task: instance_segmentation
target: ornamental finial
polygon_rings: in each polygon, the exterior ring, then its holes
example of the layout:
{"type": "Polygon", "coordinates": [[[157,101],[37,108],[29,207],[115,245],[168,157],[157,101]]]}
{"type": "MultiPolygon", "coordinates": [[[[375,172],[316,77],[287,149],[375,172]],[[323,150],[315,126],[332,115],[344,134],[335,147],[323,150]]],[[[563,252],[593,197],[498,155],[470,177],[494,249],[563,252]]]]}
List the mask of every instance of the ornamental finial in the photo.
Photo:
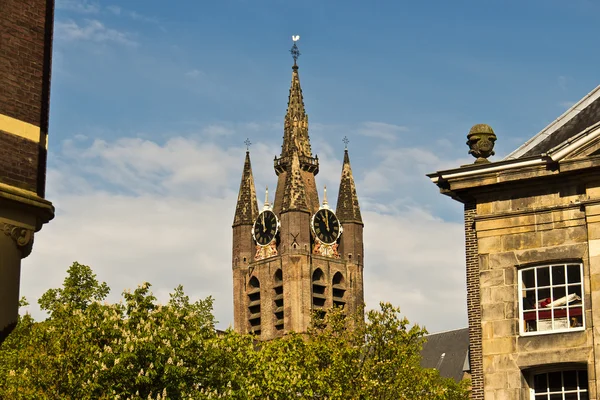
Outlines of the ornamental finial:
{"type": "Polygon", "coordinates": [[[348,138],[346,137],[348,136],[344,136],[344,139],[343,137],[342,141],[345,145],[345,150],[349,149],[348,148],[348,143],[350,142],[348,138]]]}
{"type": "Polygon", "coordinates": [[[324,187],[324,194],[323,205],[324,207],[328,205],[327,196],[327,190],[325,185],[324,187]]]}
{"type": "Polygon", "coordinates": [[[492,128],[486,124],[475,124],[470,130],[467,136],[468,139],[467,144],[470,148],[469,153],[476,158],[475,164],[487,163],[491,162],[487,159],[496,153],[493,150],[495,142],[497,138],[492,128]]]}
{"type": "Polygon", "coordinates": [[[294,65],[296,65],[297,60],[301,53],[300,53],[296,43],[300,38],[300,36],[298,35],[292,35],[293,45],[290,51],[294,60],[294,65]]]}
{"type": "Polygon", "coordinates": [[[246,146],[247,153],[249,151],[249,147],[250,147],[252,143],[250,141],[248,137],[244,142],[244,143],[246,146]]]}

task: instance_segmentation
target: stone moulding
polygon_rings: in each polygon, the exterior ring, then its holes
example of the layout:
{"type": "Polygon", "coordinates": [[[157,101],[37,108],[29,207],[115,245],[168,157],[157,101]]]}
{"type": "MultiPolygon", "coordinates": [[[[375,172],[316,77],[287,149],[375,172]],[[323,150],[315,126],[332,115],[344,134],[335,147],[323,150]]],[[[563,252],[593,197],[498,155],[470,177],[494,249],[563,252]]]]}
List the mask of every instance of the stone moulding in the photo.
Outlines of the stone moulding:
{"type": "Polygon", "coordinates": [[[34,234],[32,230],[23,227],[17,226],[7,223],[0,222],[1,229],[4,234],[12,239],[21,252],[23,258],[27,257],[31,252],[32,250],[34,234]]]}

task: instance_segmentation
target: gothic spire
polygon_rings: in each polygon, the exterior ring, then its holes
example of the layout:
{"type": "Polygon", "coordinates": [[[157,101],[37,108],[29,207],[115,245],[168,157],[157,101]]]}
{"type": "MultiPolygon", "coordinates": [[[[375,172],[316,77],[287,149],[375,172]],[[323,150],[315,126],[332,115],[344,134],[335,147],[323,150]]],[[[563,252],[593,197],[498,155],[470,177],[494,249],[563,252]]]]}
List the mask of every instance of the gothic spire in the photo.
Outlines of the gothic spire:
{"type": "Polygon", "coordinates": [[[341,222],[353,222],[363,224],[356,189],[351,167],[347,147],[345,151],[338,197],[336,213],[341,222]]]}
{"type": "Polygon", "coordinates": [[[234,219],[233,226],[244,225],[252,225],[259,214],[256,194],[250,159],[249,151],[247,149],[240,186],[234,219]]]}
{"type": "Polygon", "coordinates": [[[283,197],[283,203],[281,208],[281,212],[292,211],[305,211],[309,212],[305,187],[301,172],[297,149],[292,149],[291,160],[288,166],[284,185],[285,189],[283,197]]]}
{"type": "Polygon", "coordinates": [[[297,59],[300,54],[294,41],[294,46],[291,51],[294,58],[294,64],[292,68],[292,78],[289,93],[287,112],[284,121],[284,139],[282,147],[281,157],[286,157],[291,155],[294,145],[298,150],[299,156],[312,157],[310,142],[308,134],[308,115],[306,114],[298,71],[297,59]]]}

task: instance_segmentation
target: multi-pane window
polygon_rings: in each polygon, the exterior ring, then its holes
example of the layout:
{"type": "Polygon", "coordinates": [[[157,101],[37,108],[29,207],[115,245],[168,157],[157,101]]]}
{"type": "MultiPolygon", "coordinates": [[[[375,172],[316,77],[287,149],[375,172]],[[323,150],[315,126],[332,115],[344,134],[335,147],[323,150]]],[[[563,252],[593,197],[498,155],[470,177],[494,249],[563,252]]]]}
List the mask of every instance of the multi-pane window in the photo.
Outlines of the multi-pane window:
{"type": "Polygon", "coordinates": [[[588,400],[588,382],[587,371],[583,370],[572,370],[570,371],[560,371],[543,373],[534,375],[533,379],[534,399],[537,400],[588,400]]]}
{"type": "Polygon", "coordinates": [[[521,289],[520,300],[520,333],[526,334],[584,329],[583,280],[583,269],[581,263],[564,263],[524,268],[519,271],[519,285],[521,289]]]}

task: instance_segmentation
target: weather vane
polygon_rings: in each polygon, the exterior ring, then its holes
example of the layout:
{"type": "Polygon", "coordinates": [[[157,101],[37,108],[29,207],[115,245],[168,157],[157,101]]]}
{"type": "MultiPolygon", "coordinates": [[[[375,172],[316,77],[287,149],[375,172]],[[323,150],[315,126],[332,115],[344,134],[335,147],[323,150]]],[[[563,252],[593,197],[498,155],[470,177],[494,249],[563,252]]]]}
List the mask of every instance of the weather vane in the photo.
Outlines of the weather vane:
{"type": "Polygon", "coordinates": [[[348,147],[348,143],[350,142],[348,138],[346,137],[348,136],[344,136],[343,140],[342,140],[345,145],[345,149],[349,148],[348,147]]]}
{"type": "Polygon", "coordinates": [[[252,143],[250,141],[248,137],[244,142],[246,146],[247,151],[249,151],[249,147],[250,147],[252,143]]]}
{"type": "Polygon", "coordinates": [[[297,60],[301,53],[300,53],[296,43],[300,38],[300,36],[298,35],[292,35],[293,45],[290,51],[294,60],[294,65],[296,65],[297,60]]]}

